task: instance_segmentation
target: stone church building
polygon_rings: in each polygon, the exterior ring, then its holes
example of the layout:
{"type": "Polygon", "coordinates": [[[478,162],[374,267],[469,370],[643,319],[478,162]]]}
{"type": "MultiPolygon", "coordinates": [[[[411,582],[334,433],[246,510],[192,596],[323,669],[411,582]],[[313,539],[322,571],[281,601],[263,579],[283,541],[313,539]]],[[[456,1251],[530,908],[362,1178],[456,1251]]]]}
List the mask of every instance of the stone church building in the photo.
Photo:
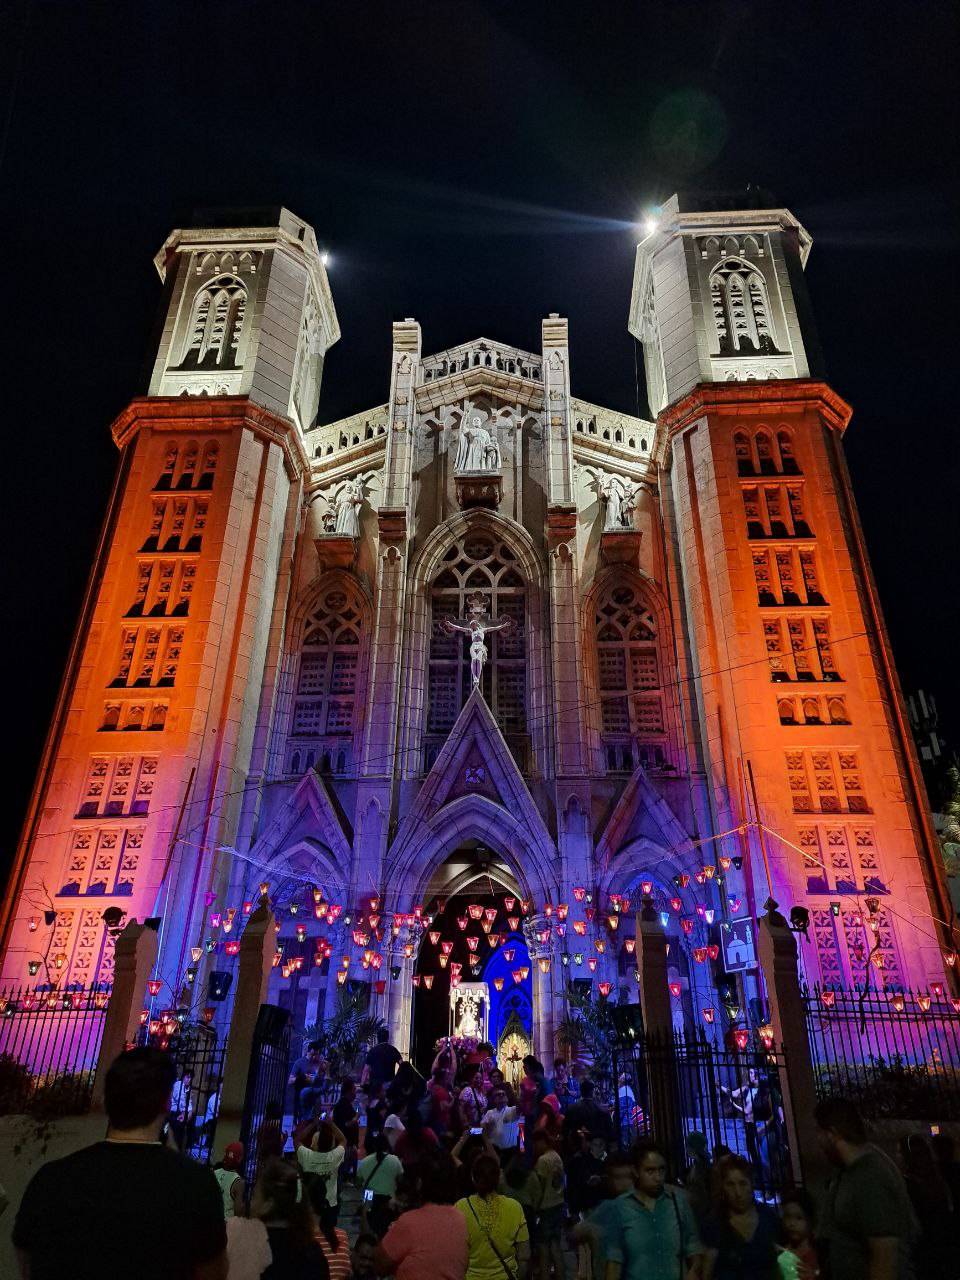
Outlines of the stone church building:
{"type": "Polygon", "coordinates": [[[479,336],[435,353],[414,318],[394,323],[390,361],[369,374],[383,401],[333,424],[316,418],[324,359],[341,334],[314,230],[285,209],[252,225],[174,230],[156,257],[165,308],[149,382],[112,425],[121,464],[4,907],[2,982],[109,983],[112,921],[153,918],[160,932],[157,1006],[188,1005],[221,1023],[242,924],[265,891],[280,921],[270,998],[291,1008],[297,1026],[321,1020],[342,987],[367,994],[404,1051],[447,1031],[523,1032],[546,1058],[572,980],[635,1001],[632,943],[641,896],[650,895],[665,924],[677,1022],[697,1023],[720,998],[758,1012],[751,923],[768,897],[809,911],[809,936],[800,947],[806,979],[839,986],[864,981],[903,989],[942,979],[948,908],[921,782],[841,444],[852,411],[824,380],[803,274],[812,239],[787,209],[703,210],[674,198],[638,248],[628,328],[642,345],[651,421],[576,398],[576,334],[551,314],[525,351],[479,336]]]}

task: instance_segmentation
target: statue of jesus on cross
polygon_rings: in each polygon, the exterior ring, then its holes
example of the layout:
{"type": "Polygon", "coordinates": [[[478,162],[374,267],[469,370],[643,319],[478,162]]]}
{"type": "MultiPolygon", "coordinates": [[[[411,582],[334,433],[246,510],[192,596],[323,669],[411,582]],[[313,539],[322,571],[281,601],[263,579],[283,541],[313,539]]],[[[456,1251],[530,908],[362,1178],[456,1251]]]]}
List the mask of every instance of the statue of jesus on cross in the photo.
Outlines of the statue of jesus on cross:
{"type": "Polygon", "coordinates": [[[463,622],[456,622],[451,619],[443,619],[443,629],[448,634],[462,633],[470,636],[470,663],[473,689],[479,688],[483,667],[489,655],[483,639],[487,633],[499,631],[506,633],[513,627],[513,619],[507,617],[497,622],[490,620],[484,621],[485,613],[485,603],[482,596],[476,594],[468,598],[469,617],[463,622]]]}

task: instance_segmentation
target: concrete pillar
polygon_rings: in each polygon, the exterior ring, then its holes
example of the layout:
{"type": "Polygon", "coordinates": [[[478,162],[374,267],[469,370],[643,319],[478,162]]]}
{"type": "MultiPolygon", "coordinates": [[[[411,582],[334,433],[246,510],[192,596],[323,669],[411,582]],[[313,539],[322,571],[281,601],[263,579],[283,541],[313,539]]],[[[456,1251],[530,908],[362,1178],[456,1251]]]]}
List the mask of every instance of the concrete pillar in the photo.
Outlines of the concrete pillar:
{"type": "Polygon", "coordinates": [[[665,932],[651,899],[646,897],[636,921],[636,961],[640,976],[639,993],[644,1025],[644,1043],[648,1058],[648,1099],[652,1135],[665,1146],[668,1157],[673,1157],[678,1167],[669,1169],[672,1177],[681,1173],[684,1158],[682,1125],[680,1120],[671,998],[668,985],[667,946],[665,932]]]}
{"type": "Polygon", "coordinates": [[[823,1186],[828,1171],[819,1143],[813,1112],[817,1099],[814,1074],[797,967],[797,944],[787,922],[777,909],[778,905],[772,898],[765,903],[766,915],[759,920],[759,957],[766,984],[775,1044],[785,1049],[785,1068],[780,1073],[786,1127],[794,1178],[810,1186],[823,1186]]]}
{"type": "Polygon", "coordinates": [[[113,988],[106,1015],[92,1098],[92,1109],[102,1110],[104,1080],[106,1072],[112,1062],[124,1049],[125,1045],[134,1041],[139,1029],[147,982],[156,962],[158,947],[158,935],[156,929],[130,920],[116,942],[113,988]]]}
{"type": "Polygon", "coordinates": [[[241,938],[237,977],[225,1058],[216,1136],[217,1149],[221,1151],[227,1143],[239,1140],[254,1033],[260,1007],[265,1002],[276,942],[273,914],[265,896],[248,920],[241,938]]]}

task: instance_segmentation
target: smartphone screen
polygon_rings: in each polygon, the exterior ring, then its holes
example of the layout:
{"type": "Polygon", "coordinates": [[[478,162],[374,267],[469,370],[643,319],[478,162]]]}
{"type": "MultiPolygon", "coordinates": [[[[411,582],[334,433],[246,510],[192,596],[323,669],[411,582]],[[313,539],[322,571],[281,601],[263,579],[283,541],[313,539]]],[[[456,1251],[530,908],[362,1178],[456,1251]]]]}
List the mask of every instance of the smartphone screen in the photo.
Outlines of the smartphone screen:
{"type": "Polygon", "coordinates": [[[364,1190],[363,1197],[366,1202],[372,1202],[374,1198],[374,1193],[370,1190],[364,1190]]]}
{"type": "Polygon", "coordinates": [[[472,1127],[469,1132],[473,1135],[479,1135],[483,1133],[482,1127],[472,1127]]]}

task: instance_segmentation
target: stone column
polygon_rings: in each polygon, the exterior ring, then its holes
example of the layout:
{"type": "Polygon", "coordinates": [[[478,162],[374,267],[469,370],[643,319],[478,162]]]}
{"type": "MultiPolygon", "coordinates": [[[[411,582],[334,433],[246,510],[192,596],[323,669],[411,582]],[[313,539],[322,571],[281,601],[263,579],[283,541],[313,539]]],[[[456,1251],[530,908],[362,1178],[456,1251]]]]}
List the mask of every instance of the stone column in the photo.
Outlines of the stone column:
{"type": "Polygon", "coordinates": [[[147,981],[156,962],[158,947],[158,935],[156,929],[130,920],[116,942],[113,986],[105,1020],[92,1097],[92,1109],[97,1111],[102,1109],[104,1080],[106,1072],[112,1062],[124,1049],[125,1045],[133,1043],[139,1029],[147,981]]]}
{"type": "Polygon", "coordinates": [[[648,1057],[648,1102],[653,1136],[664,1145],[671,1166],[670,1173],[673,1177],[681,1172],[684,1158],[682,1125],[680,1115],[671,998],[669,991],[666,935],[651,899],[646,896],[636,922],[636,962],[640,975],[639,993],[644,1027],[644,1044],[648,1057]]]}
{"type": "Polygon", "coordinates": [[[786,1127],[794,1178],[810,1187],[823,1186],[828,1172],[812,1114],[817,1100],[815,1081],[797,965],[797,944],[787,922],[777,909],[778,905],[772,898],[765,903],[766,913],[759,921],[759,957],[765,980],[775,1043],[785,1054],[785,1069],[781,1068],[780,1078],[786,1127]]]}
{"type": "Polygon", "coordinates": [[[273,914],[265,897],[248,920],[241,939],[238,969],[225,1058],[216,1135],[217,1148],[221,1150],[227,1143],[239,1140],[254,1033],[261,1005],[265,1000],[276,946],[273,914]]]}

